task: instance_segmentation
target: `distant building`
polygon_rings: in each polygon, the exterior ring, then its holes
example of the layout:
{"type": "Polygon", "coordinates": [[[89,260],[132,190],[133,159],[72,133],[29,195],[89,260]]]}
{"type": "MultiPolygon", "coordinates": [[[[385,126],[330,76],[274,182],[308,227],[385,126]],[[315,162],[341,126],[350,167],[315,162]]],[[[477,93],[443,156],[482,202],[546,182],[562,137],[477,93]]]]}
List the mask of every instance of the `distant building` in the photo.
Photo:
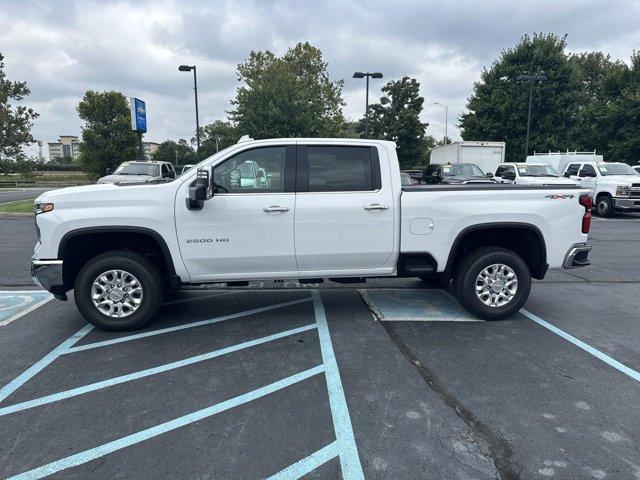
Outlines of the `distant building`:
{"type": "Polygon", "coordinates": [[[48,143],[49,153],[49,160],[59,157],[67,158],[71,161],[77,161],[80,150],[80,143],[77,136],[65,135],[67,136],[60,136],[58,142],[52,143],[48,143]]]}
{"type": "Polygon", "coordinates": [[[160,144],[155,142],[143,142],[143,145],[144,155],[147,160],[151,160],[153,154],[158,148],[160,144]]]}

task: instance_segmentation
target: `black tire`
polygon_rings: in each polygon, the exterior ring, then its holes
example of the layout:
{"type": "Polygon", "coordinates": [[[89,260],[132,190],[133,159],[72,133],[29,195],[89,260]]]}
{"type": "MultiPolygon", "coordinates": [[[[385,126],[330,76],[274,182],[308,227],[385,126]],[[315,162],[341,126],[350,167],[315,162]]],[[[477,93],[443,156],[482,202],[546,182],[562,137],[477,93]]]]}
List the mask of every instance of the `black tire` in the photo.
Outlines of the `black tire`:
{"type": "Polygon", "coordinates": [[[596,201],[595,210],[598,215],[602,217],[608,217],[612,216],[614,210],[613,205],[613,201],[611,196],[607,194],[603,194],[598,197],[596,201]]]}
{"type": "Polygon", "coordinates": [[[163,281],[161,273],[157,266],[147,257],[139,253],[122,250],[114,250],[100,255],[87,262],[77,276],[74,289],[74,297],[78,309],[85,319],[99,329],[113,331],[131,330],[141,328],[153,318],[162,304],[163,298],[163,281]],[[142,289],[142,295],[140,303],[134,311],[126,316],[119,318],[110,316],[98,309],[92,299],[92,287],[97,277],[107,271],[116,269],[125,271],[135,277],[142,289]]]}
{"type": "Polygon", "coordinates": [[[453,280],[453,293],[458,301],[464,308],[477,317],[486,320],[502,320],[515,314],[524,304],[528,298],[531,286],[531,276],[528,266],[519,255],[508,249],[497,247],[488,247],[475,250],[469,253],[461,260],[456,269],[453,280]],[[507,265],[517,276],[517,289],[508,303],[498,306],[491,306],[484,303],[476,293],[476,282],[481,272],[486,268],[496,264],[507,265]]]}

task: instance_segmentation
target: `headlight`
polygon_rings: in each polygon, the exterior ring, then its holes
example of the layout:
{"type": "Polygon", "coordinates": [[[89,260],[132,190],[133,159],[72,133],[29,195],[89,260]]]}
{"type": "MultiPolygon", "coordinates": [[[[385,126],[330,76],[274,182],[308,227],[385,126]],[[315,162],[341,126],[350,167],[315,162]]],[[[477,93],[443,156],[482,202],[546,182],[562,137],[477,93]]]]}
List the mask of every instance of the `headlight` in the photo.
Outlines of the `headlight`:
{"type": "Polygon", "coordinates": [[[617,186],[616,189],[616,195],[619,196],[628,196],[629,194],[629,186],[627,185],[625,186],[617,186]]]}
{"type": "Polygon", "coordinates": [[[35,213],[36,215],[52,211],[54,208],[54,204],[52,203],[36,203],[35,206],[35,213]]]}

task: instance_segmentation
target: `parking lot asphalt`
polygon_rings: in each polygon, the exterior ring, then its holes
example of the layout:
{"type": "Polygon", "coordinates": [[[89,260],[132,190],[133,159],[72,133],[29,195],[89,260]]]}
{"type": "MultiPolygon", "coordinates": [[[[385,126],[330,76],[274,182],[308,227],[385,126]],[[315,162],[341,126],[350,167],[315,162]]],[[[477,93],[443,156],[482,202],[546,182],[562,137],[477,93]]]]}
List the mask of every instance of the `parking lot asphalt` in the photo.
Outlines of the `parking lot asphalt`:
{"type": "MultiPolygon", "coordinates": [[[[290,283],[259,283],[244,289],[187,289],[169,298],[155,321],[141,332],[103,333],[87,326],[72,303],[33,298],[35,308],[0,328],[0,477],[43,478],[267,478],[482,479],[487,478],[640,479],[640,328],[639,216],[617,216],[611,219],[594,219],[590,239],[594,246],[591,267],[568,271],[551,271],[545,280],[535,283],[523,313],[502,322],[466,321],[446,294],[433,297],[428,287],[412,279],[371,281],[356,288],[329,283],[309,288],[290,283]],[[391,320],[407,308],[413,321],[391,320]]],[[[0,291],[29,291],[28,260],[35,240],[32,219],[0,219],[0,291]]]]}

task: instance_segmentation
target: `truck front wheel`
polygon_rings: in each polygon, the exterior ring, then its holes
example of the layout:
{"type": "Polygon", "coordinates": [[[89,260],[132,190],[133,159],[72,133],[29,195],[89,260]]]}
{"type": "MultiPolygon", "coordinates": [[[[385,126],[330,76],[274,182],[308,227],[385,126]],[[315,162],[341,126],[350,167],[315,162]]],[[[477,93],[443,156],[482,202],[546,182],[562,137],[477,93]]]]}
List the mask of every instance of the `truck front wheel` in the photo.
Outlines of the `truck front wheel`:
{"type": "Polygon", "coordinates": [[[603,194],[598,196],[596,202],[596,211],[599,216],[606,217],[610,217],[613,213],[613,201],[611,196],[607,194],[603,194]]]}
{"type": "Polygon", "coordinates": [[[529,296],[531,285],[531,278],[529,268],[522,258],[513,251],[497,247],[488,247],[475,250],[467,254],[461,261],[456,269],[453,281],[453,291],[459,303],[472,314],[484,320],[499,320],[507,318],[516,313],[524,304],[529,296]]]}
{"type": "Polygon", "coordinates": [[[119,331],[140,328],[153,318],[162,304],[163,292],[162,276],[155,264],[147,257],[139,253],[125,250],[118,250],[102,254],[92,259],[81,269],[75,281],[74,296],[77,307],[85,319],[96,327],[104,330],[119,331]]]}

